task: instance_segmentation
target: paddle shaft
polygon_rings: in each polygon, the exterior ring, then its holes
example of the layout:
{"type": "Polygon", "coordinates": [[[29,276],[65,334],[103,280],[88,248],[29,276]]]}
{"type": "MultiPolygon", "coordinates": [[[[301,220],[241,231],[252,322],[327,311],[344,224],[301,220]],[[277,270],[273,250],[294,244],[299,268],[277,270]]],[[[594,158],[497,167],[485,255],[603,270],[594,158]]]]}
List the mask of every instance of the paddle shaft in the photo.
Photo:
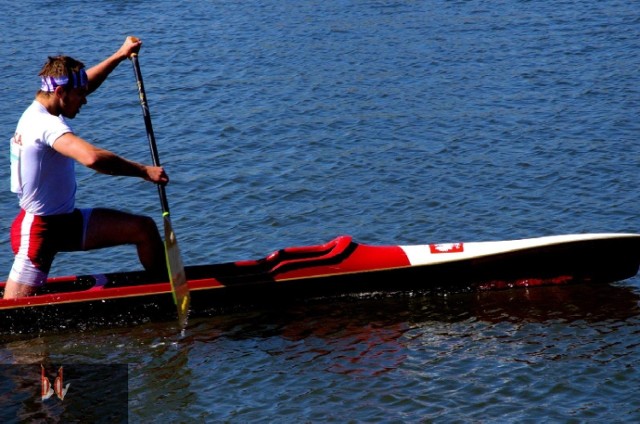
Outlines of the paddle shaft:
{"type": "MultiPolygon", "coordinates": [[[[160,199],[162,208],[165,238],[165,250],[168,270],[174,301],[177,305],[178,319],[180,325],[183,329],[186,327],[190,301],[188,285],[184,268],[181,257],[180,252],[170,219],[169,208],[165,188],[163,184],[157,184],[160,199]]],[[[137,83],[141,106],[151,153],[154,166],[160,166],[160,162],[154,134],[147,100],[137,54],[132,54],[130,58],[132,62],[137,83]]]]}
{"type": "MultiPolygon", "coordinates": [[[[161,166],[153,128],[145,90],[137,54],[132,54],[130,58],[133,64],[135,76],[137,81],[140,100],[145,126],[153,163],[154,166],[161,166]]],[[[169,214],[169,207],[165,187],[161,184],[157,184],[163,214],[169,214]]]]}

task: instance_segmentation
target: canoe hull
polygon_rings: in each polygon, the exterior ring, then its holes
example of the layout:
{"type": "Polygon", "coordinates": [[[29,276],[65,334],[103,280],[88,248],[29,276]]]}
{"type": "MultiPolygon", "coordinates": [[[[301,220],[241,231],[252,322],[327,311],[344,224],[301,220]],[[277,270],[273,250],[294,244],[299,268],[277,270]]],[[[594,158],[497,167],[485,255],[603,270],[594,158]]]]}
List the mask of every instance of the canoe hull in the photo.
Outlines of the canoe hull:
{"type": "MultiPolygon", "coordinates": [[[[500,289],[586,282],[606,283],[627,279],[637,274],[640,263],[640,234],[589,234],[572,236],[559,236],[500,242],[455,243],[408,246],[372,246],[358,243],[344,235],[322,245],[281,249],[262,259],[210,265],[192,266],[185,269],[191,294],[191,315],[206,314],[239,305],[271,304],[303,298],[373,292],[452,292],[500,289]]],[[[0,300],[0,314],[3,318],[3,331],[32,331],[36,329],[65,328],[81,324],[129,325],[152,319],[176,317],[169,283],[148,281],[144,272],[116,273],[50,278],[41,294],[29,298],[0,300]]]]}

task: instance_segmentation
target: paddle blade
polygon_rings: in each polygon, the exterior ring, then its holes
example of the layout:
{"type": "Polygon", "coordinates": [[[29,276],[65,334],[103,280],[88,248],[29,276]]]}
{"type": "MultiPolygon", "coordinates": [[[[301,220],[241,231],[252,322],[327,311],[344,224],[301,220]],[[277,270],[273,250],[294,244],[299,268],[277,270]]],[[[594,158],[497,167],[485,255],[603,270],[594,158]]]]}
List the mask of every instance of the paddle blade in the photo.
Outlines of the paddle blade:
{"type": "Polygon", "coordinates": [[[182,328],[186,328],[187,319],[189,310],[190,298],[186,277],[176,237],[171,224],[169,213],[163,215],[165,238],[165,248],[167,263],[174,300],[177,306],[179,324],[182,328]]]}

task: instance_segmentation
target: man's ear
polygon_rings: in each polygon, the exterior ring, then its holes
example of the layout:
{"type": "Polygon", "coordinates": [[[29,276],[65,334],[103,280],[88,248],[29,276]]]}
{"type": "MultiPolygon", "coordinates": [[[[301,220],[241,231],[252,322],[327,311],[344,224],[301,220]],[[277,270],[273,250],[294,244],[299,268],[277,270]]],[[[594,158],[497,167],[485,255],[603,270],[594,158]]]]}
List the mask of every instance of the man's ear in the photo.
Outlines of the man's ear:
{"type": "Polygon", "coordinates": [[[66,91],[65,87],[61,86],[57,86],[54,90],[55,96],[59,98],[63,98],[66,93],[66,91]]]}

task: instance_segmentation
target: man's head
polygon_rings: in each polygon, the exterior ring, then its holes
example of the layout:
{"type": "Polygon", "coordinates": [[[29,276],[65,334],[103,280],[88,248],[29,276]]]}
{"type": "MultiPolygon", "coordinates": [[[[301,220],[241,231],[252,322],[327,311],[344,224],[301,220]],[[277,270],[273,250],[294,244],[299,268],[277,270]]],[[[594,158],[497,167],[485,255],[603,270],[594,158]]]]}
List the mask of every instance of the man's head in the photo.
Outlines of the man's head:
{"type": "Polygon", "coordinates": [[[58,56],[54,57],[49,57],[39,74],[41,78],[41,87],[37,94],[38,96],[53,97],[59,101],[60,114],[69,118],[73,118],[78,113],[81,106],[86,103],[86,98],[88,87],[88,78],[83,63],[67,56],[58,56]]]}

